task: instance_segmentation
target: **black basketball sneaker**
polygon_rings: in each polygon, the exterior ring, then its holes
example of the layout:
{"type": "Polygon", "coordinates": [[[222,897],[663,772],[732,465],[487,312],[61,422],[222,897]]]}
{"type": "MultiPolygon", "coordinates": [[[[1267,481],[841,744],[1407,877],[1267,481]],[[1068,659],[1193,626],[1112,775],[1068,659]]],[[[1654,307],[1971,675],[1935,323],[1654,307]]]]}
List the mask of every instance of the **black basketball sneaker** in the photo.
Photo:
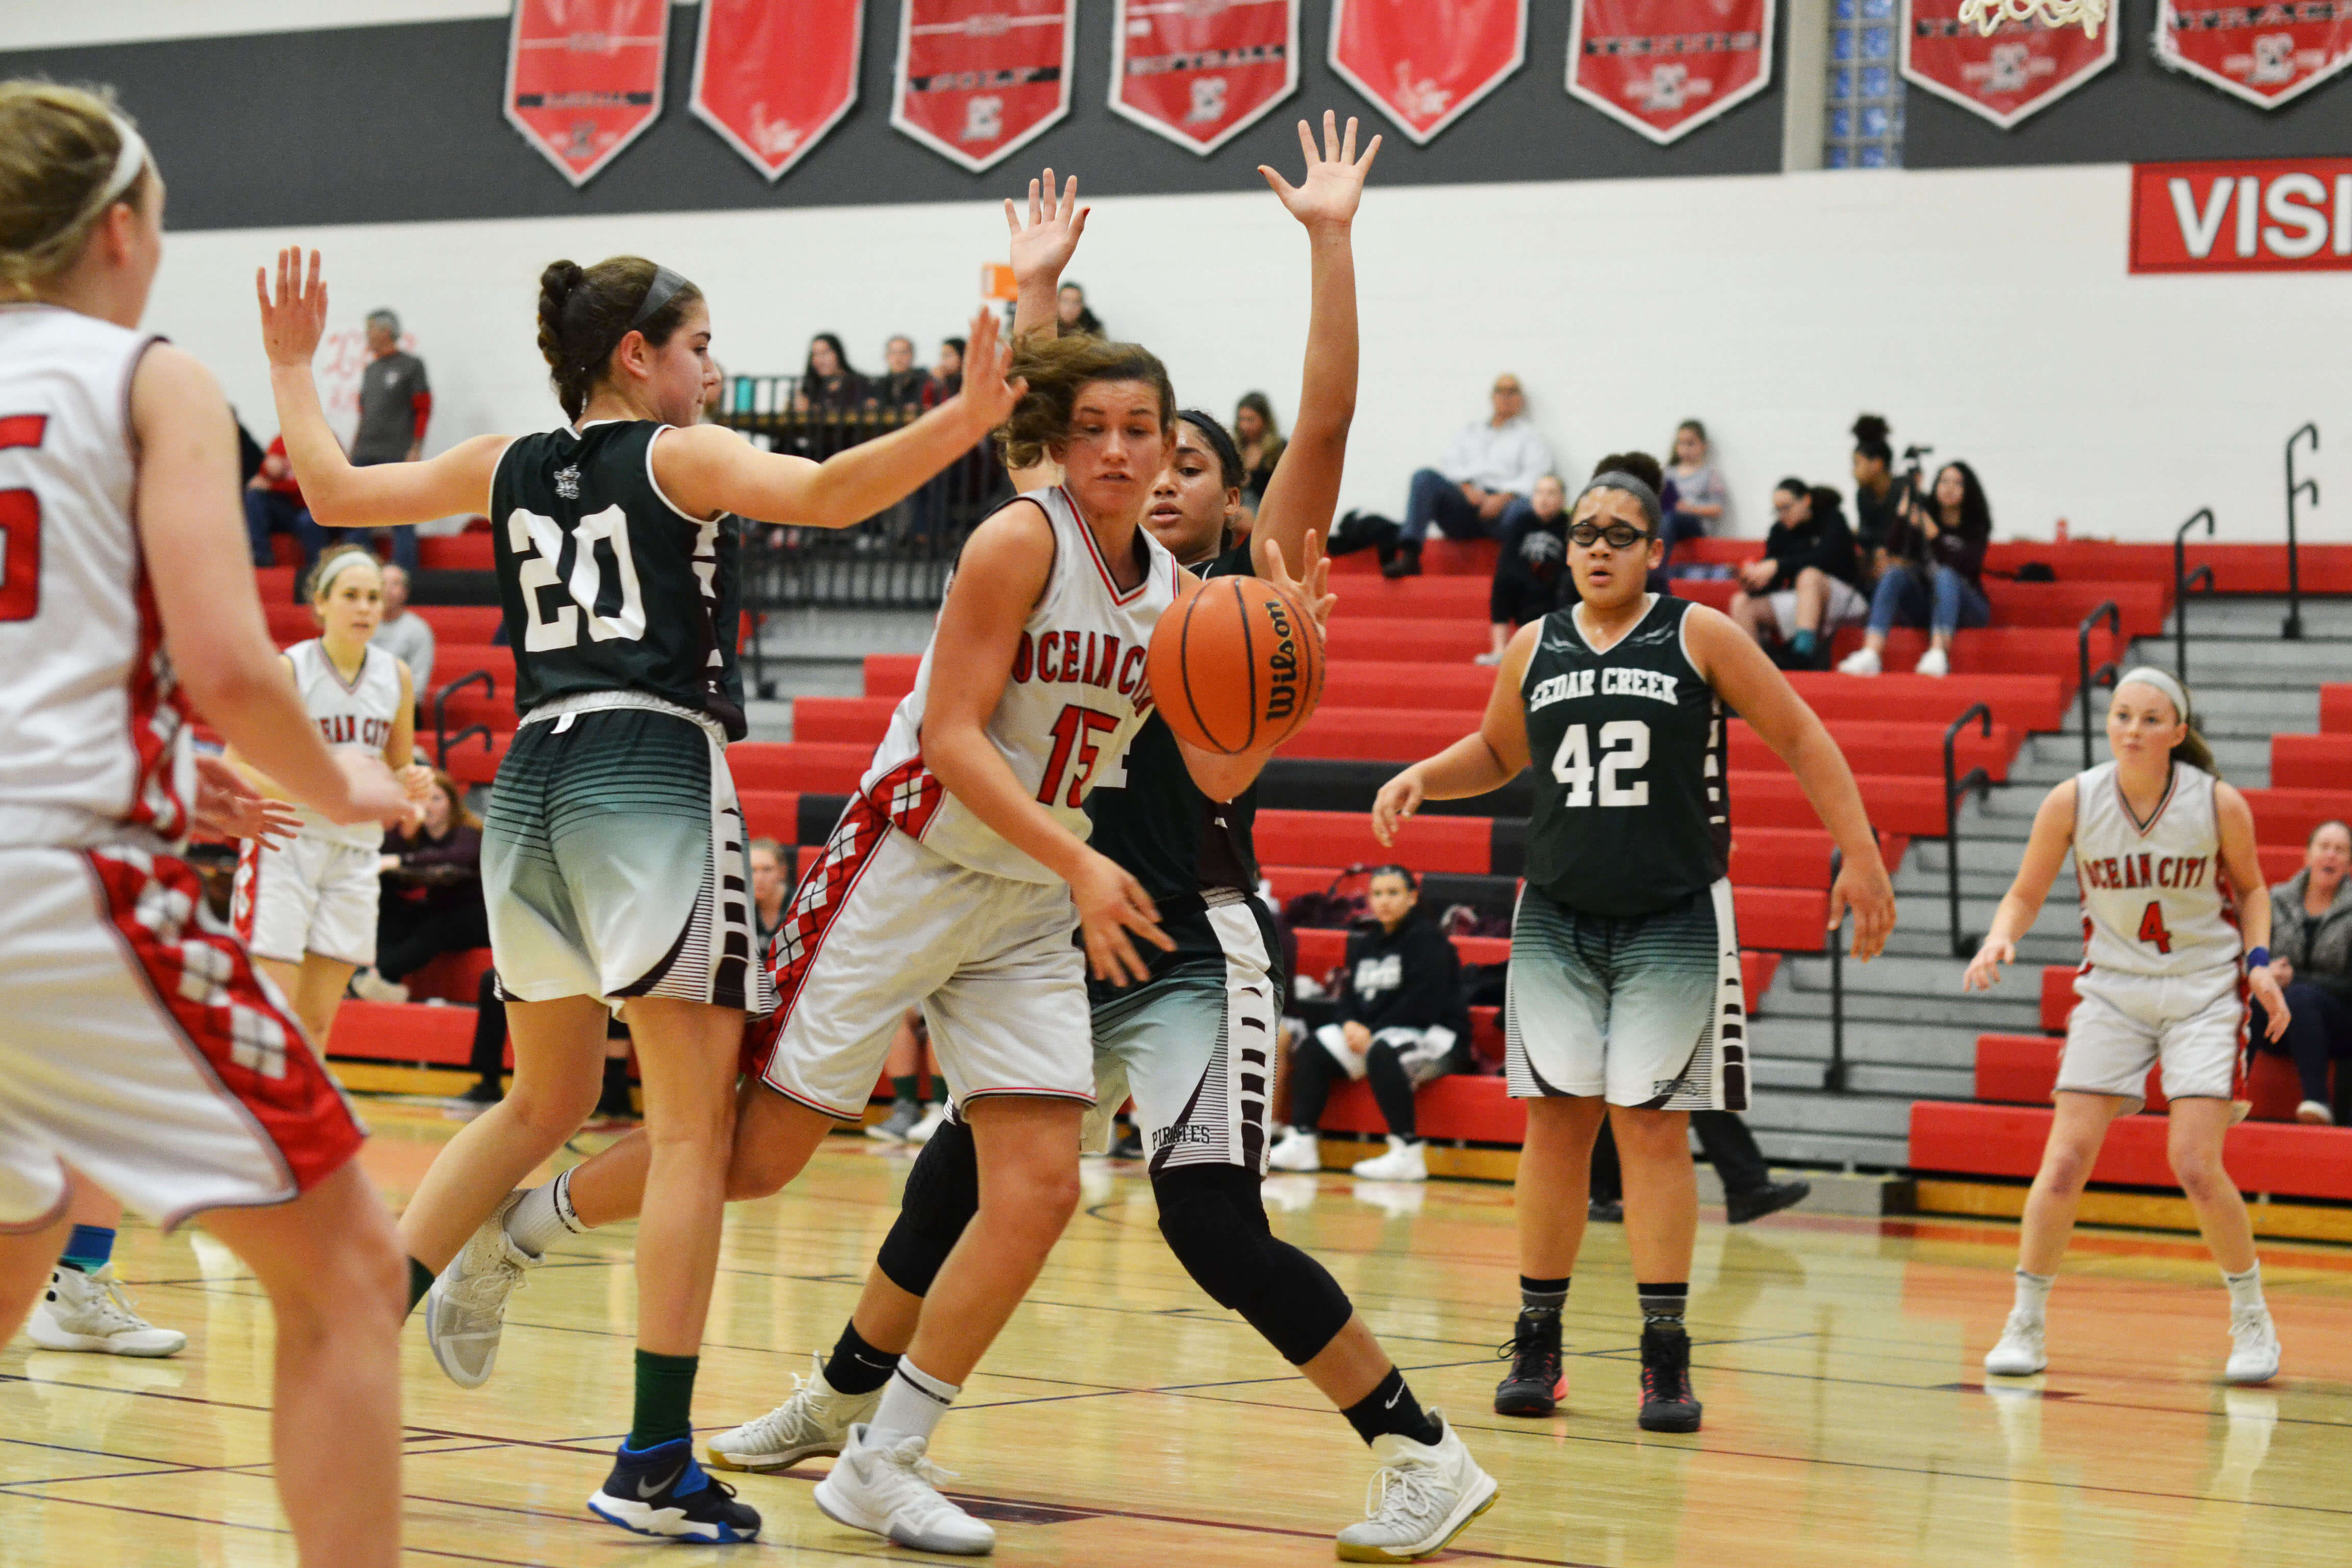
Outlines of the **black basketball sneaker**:
{"type": "Polygon", "coordinates": [[[1644,1326],[1642,1342],[1642,1405],[1637,1423],[1643,1431],[1694,1433],[1701,1428],[1702,1405],[1694,1394],[1689,1373],[1690,1343],[1686,1331],[1679,1325],[1653,1323],[1644,1326]]]}
{"type": "Polygon", "coordinates": [[[756,1510],[737,1500],[733,1489],[708,1476],[694,1458],[691,1437],[679,1437],[638,1451],[622,1444],[610,1477],[589,1500],[589,1508],[605,1520],[636,1533],[717,1543],[746,1542],[757,1538],[761,1521],[756,1510]]]}
{"type": "Polygon", "coordinates": [[[1509,1357],[1512,1369],[1497,1386],[1493,1408],[1499,1415],[1536,1417],[1550,1416],[1567,1393],[1567,1381],[1562,1359],[1560,1315],[1555,1310],[1522,1311],[1516,1321],[1513,1340],[1500,1348],[1497,1355],[1509,1357]]]}

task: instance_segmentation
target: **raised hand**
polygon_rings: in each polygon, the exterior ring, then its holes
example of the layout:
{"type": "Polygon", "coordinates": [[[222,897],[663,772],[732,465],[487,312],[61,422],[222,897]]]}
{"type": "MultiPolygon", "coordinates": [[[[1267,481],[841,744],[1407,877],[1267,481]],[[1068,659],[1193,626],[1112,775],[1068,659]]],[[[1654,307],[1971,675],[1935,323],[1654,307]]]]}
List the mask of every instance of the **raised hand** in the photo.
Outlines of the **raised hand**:
{"type": "Polygon", "coordinates": [[[1050,167],[1044,170],[1042,183],[1033,179],[1029,187],[1026,224],[1022,221],[1013,199],[1008,198],[1003,206],[1011,236],[1011,260],[1017,281],[1045,280],[1055,284],[1077,247],[1090,210],[1076,205],[1076,177],[1071,175],[1056,196],[1055,173],[1050,167]]]}
{"type": "Polygon", "coordinates": [[[320,254],[315,249],[310,252],[308,277],[304,278],[300,248],[289,247],[278,251],[275,296],[270,289],[268,268],[257,268],[257,291],[260,306],[263,341],[267,356],[272,363],[306,365],[311,362],[324,331],[329,293],[320,276],[320,254]]]}
{"type": "Polygon", "coordinates": [[[1376,133],[1359,158],[1356,149],[1358,121],[1350,116],[1341,135],[1334,111],[1326,110],[1323,117],[1323,145],[1318,150],[1307,121],[1299,121],[1297,130],[1307,161],[1306,176],[1297,187],[1290,184],[1272,167],[1261,164],[1259,172],[1293,216],[1308,227],[1329,226],[1344,228],[1351,223],[1361,196],[1363,186],[1382,141],[1376,133]]]}
{"type": "Polygon", "coordinates": [[[983,306],[975,315],[968,330],[962,387],[953,401],[962,404],[976,424],[978,432],[991,431],[1005,422],[1026,390],[1025,379],[1008,379],[1012,357],[1011,348],[1001,342],[996,313],[983,306]]]}
{"type": "Polygon", "coordinates": [[[1321,534],[1310,530],[1304,537],[1302,555],[1305,565],[1300,577],[1291,576],[1278,543],[1270,538],[1261,539],[1255,547],[1256,572],[1265,582],[1293,597],[1308,611],[1318,627],[1328,627],[1328,616],[1338,599],[1329,590],[1329,560],[1323,552],[1321,534]]]}

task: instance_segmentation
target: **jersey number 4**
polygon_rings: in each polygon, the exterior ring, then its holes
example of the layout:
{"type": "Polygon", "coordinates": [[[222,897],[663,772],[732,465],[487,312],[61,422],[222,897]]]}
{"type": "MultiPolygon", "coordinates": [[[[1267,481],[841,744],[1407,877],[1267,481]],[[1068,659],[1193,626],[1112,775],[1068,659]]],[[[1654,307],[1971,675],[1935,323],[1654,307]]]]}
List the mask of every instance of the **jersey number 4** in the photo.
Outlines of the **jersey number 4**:
{"type": "Polygon", "coordinates": [[[2146,907],[2137,933],[2139,940],[2152,944],[2160,954],[2169,954],[2172,948],[2172,934],[2164,923],[2160,900],[2150,900],[2146,907]]]}
{"type": "Polygon", "coordinates": [[[519,584],[529,619],[523,647],[528,653],[571,648],[578,644],[583,612],[592,641],[638,640],[645,635],[646,620],[642,592],[632,552],[625,512],[617,505],[581,519],[570,533],[575,551],[568,582],[559,572],[566,536],[557,520],[516,508],[509,516],[508,546],[519,559],[519,584]],[[621,601],[616,615],[601,614],[596,607],[604,593],[604,572],[597,546],[605,543],[614,563],[621,601]],[[549,616],[541,592],[561,585],[568,588],[570,600],[549,616]]]}
{"type": "Polygon", "coordinates": [[[1567,788],[1562,804],[1572,808],[1595,805],[1594,782],[1598,774],[1598,805],[1606,807],[1644,806],[1649,804],[1649,784],[1644,780],[1627,781],[1625,776],[1643,767],[1650,758],[1651,736],[1646,721],[1622,719],[1601,725],[1599,731],[1601,756],[1597,769],[1593,763],[1587,724],[1570,724],[1552,762],[1552,775],[1567,788]]]}
{"type": "MultiPolygon", "coordinates": [[[[37,494],[29,488],[0,489],[0,622],[32,620],[38,611],[42,524],[42,510],[37,494]]],[[[41,446],[45,436],[47,415],[24,415],[0,417],[0,449],[41,446]]]]}

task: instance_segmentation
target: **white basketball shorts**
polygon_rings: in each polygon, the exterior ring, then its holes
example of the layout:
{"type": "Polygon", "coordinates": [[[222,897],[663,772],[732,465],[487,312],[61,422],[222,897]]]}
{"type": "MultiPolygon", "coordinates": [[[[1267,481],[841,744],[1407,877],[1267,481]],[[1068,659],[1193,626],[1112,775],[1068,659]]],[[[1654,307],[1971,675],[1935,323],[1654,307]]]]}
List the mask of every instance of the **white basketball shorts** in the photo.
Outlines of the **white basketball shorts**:
{"type": "Polygon", "coordinates": [[[774,943],[779,1011],[746,1033],[745,1067],[770,1088],[835,1118],[857,1120],[877,1086],[896,1027],[907,1007],[920,1006],[938,1065],[956,1105],[991,1095],[1035,1095],[1094,1102],[1094,1074],[1084,956],[1073,939],[1077,921],[1066,884],[1020,881],[970,869],[929,849],[859,796],[845,811],[822,857],[804,875],[774,943]]]}
{"type": "Polygon", "coordinates": [[[0,1229],[36,1229],[54,1221],[67,1201],[62,1160],[166,1230],[200,1210],[287,1202],[340,1168],[360,1147],[365,1133],[275,987],[260,977],[233,933],[210,921],[197,874],[178,858],[131,849],[0,848],[0,1229]]]}
{"type": "Polygon", "coordinates": [[[2161,1065],[2161,1087],[2167,1100],[2191,1098],[2244,1100],[2242,1039],[2246,1011],[2235,967],[2180,976],[2147,976],[2095,968],[2078,974],[2074,984],[2078,1001],[2071,1014],[2054,1089],[2126,1097],[2136,1112],[2144,1102],[2146,1081],[2151,1068],[2161,1065]]]}
{"type": "Polygon", "coordinates": [[[232,911],[237,934],[254,956],[295,964],[310,952],[362,968],[374,963],[380,890],[380,850],[303,835],[280,847],[264,847],[250,839],[242,845],[234,887],[232,911]]]}

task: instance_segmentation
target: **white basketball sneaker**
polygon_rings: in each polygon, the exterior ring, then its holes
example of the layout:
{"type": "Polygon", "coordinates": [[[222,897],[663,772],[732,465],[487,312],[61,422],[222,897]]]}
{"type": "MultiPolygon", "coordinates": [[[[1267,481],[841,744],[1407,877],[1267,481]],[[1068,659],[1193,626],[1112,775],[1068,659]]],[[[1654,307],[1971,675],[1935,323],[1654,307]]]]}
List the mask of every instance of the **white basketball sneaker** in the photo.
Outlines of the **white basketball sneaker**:
{"type": "Polygon", "coordinates": [[[1947,653],[1941,648],[1931,646],[1915,667],[1915,673],[1923,676],[1940,678],[1949,675],[1949,664],[1947,653]]]}
{"type": "Polygon", "coordinates": [[[950,1108],[947,1102],[943,1100],[930,1106],[922,1117],[906,1132],[906,1142],[918,1145],[925,1143],[946,1123],[950,1108]]]}
{"type": "Polygon", "coordinates": [[[424,1301],[426,1336],[436,1361],[449,1379],[466,1388],[480,1387],[492,1374],[502,1334],[504,1311],[510,1294],[523,1283],[526,1272],[542,1261],[513,1242],[503,1228],[506,1215],[524,1194],[520,1190],[509,1194],[434,1282],[424,1301]]]}
{"type": "Polygon", "coordinates": [[[2046,1368],[2045,1319],[2011,1310],[2000,1339],[1984,1359],[1984,1370],[1988,1374],[2004,1376],[2025,1376],[2040,1373],[2046,1368]]]}
{"type": "Polygon", "coordinates": [[[1315,1134],[1295,1127],[1285,1129],[1268,1156],[1270,1169],[1280,1172],[1311,1173],[1320,1170],[1319,1143],[1315,1134]]]}
{"type": "Polygon", "coordinates": [[[812,1352],[812,1375],[795,1377],[796,1390],[789,1399],[766,1415],[714,1436],[708,1445],[709,1462],[715,1468],[737,1471],[771,1472],[787,1469],[808,1457],[840,1455],[853,1425],[869,1420],[881,1397],[881,1388],[861,1394],[845,1394],[834,1390],[824,1380],[822,1360],[812,1352]]]}
{"type": "Polygon", "coordinates": [[[2296,1112],[2296,1121],[2309,1125],[2334,1125],[2335,1119],[2332,1108],[2327,1104],[2321,1101],[2307,1100],[2299,1103],[2296,1112]]]}
{"type": "Polygon", "coordinates": [[[1425,1182],[1428,1178],[1424,1144],[1417,1140],[1405,1140],[1392,1134],[1388,1137],[1388,1149],[1385,1153],[1355,1163],[1351,1167],[1354,1176],[1367,1180],[1402,1182],[1425,1182]]]}
{"type": "Polygon", "coordinates": [[[1882,672],[1881,656],[1865,646],[1840,662],[1836,668],[1840,672],[1856,676],[1876,676],[1882,672]]]}
{"type": "Polygon", "coordinates": [[[1381,1435],[1371,1446],[1381,1465],[1368,1489],[1367,1520],[1341,1530],[1338,1537],[1337,1557],[1347,1562],[1402,1563],[1433,1554],[1444,1549],[1497,1499],[1498,1484],[1476,1464],[1464,1443],[1433,1406],[1427,1413],[1444,1427],[1440,1442],[1426,1446],[1397,1434],[1381,1435]]]}
{"type": "Polygon", "coordinates": [[[886,1447],[874,1444],[869,1426],[860,1423],[853,1426],[838,1459],[814,1490],[814,1501],[835,1522],[878,1535],[915,1550],[958,1555],[983,1555],[992,1552],[996,1541],[992,1528],[966,1513],[938,1492],[935,1483],[953,1475],[926,1458],[927,1438],[907,1436],[886,1447]]]}
{"type": "Polygon", "coordinates": [[[52,1269],[47,1290],[34,1307],[25,1327],[27,1337],[44,1349],[149,1358],[173,1356],[186,1346],[185,1333],[151,1325],[136,1312],[109,1264],[89,1274],[59,1266],[52,1269]]]}
{"type": "Polygon", "coordinates": [[[2281,1347],[2271,1315],[2264,1305],[2237,1307],[2232,1311],[2231,1328],[2233,1350],[2225,1366],[2225,1380],[2231,1384],[2260,1384],[2271,1381],[2277,1374],[2281,1360],[2281,1347]]]}

